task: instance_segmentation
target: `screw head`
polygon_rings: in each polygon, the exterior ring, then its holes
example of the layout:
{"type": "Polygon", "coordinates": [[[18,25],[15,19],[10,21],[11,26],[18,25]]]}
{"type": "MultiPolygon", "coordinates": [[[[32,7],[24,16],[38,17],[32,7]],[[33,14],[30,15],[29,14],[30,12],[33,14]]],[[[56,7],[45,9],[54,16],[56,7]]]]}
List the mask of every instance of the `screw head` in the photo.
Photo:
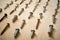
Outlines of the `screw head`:
{"type": "Polygon", "coordinates": [[[31,30],[31,32],[35,32],[35,30],[31,30]]]}
{"type": "Polygon", "coordinates": [[[0,8],[0,12],[2,12],[2,8],[0,8]]]}
{"type": "Polygon", "coordinates": [[[53,28],[53,25],[50,25],[48,26],[53,28]]]}
{"type": "Polygon", "coordinates": [[[6,12],[4,15],[7,16],[6,12]]]}

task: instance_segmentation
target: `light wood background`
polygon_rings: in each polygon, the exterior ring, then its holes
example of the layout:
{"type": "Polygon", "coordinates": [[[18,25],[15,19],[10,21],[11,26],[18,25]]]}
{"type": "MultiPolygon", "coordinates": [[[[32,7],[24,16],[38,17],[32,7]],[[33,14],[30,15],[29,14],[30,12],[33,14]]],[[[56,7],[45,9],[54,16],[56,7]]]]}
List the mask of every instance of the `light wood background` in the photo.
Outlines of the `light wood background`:
{"type": "Polygon", "coordinates": [[[5,8],[6,4],[11,2],[11,0],[0,0],[0,6],[3,10],[2,14],[1,12],[0,15],[0,20],[3,16],[5,12],[6,13],[8,14],[8,17],[1,22],[0,25],[0,34],[4,28],[8,22],[9,24],[10,22],[10,28],[7,29],[4,34],[0,36],[0,40],[56,40],[60,40],[60,7],[56,16],[57,20],[56,19],[56,24],[53,24],[52,21],[52,16],[55,12],[55,10],[57,7],[57,0],[50,0],[48,5],[46,9],[48,10],[44,13],[43,12],[43,6],[46,5],[47,0],[41,0],[41,3],[40,1],[39,5],[33,14],[33,17],[30,19],[28,19],[29,15],[29,12],[33,11],[34,7],[36,4],[36,0],[32,0],[32,1],[28,8],[26,10],[25,8],[25,4],[29,2],[29,0],[25,0],[21,5],[20,4],[16,11],[12,14],[11,15],[9,14],[11,11],[12,10],[15,8],[17,2],[18,4],[23,0],[19,0],[15,2],[15,0],[12,0],[13,2],[14,3],[5,10],[4,11],[4,6],[5,8]],[[54,33],[53,37],[54,35],[54,38],[50,38],[48,34],[49,28],[50,23],[51,24],[54,25],[54,29],[55,29],[54,33]],[[12,17],[13,19],[14,15],[18,15],[19,13],[21,10],[21,8],[24,8],[24,12],[19,16],[18,16],[18,20],[14,23],[12,21],[12,17]],[[43,19],[40,19],[40,21],[41,21],[37,30],[36,29],[37,18],[38,20],[40,18],[39,13],[43,13],[43,19]],[[20,35],[15,39],[14,37],[14,33],[16,28],[19,28],[20,30],[20,35]],[[34,29],[35,31],[36,36],[32,39],[31,38],[31,30],[34,29]],[[20,28],[22,24],[23,21],[21,20],[25,19],[26,20],[26,24],[23,29],[20,28]]]}

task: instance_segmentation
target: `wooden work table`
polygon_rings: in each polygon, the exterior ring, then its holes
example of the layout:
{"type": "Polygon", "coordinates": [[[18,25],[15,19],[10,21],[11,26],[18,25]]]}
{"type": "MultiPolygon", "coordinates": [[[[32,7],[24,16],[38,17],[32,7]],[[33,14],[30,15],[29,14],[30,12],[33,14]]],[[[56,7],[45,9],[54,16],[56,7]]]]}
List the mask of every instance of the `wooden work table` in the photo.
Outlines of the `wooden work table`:
{"type": "MultiPolygon", "coordinates": [[[[25,4],[27,3],[29,3],[30,0],[23,0],[23,2],[21,3],[22,0],[17,0],[15,1],[15,0],[12,0],[13,2],[11,5],[9,5],[9,7],[6,8],[6,9],[4,9],[6,7],[7,3],[9,4],[11,3],[11,0],[0,0],[0,8],[2,8],[2,12],[0,12],[0,19],[4,16],[5,13],[7,14],[7,17],[2,22],[0,22],[0,34],[1,34],[2,31],[2,32],[6,25],[7,25],[8,22],[10,24],[10,27],[3,33],[3,35],[0,35],[0,40],[60,40],[60,6],[59,6],[59,9],[57,10],[58,12],[55,17],[56,18],[56,23],[55,24],[53,23],[53,18],[52,18],[52,15],[54,15],[55,14],[55,9],[57,8],[58,0],[49,0],[49,1],[48,0],[42,0],[38,3],[38,6],[36,7],[36,10],[33,12],[33,10],[35,8],[35,6],[37,4],[37,2],[36,2],[37,0],[32,0],[30,4],[28,4],[28,7],[27,8],[24,7],[26,6],[25,4]],[[53,37],[49,37],[48,31],[49,31],[49,25],[53,25],[53,28],[54,28],[54,33],[53,33],[53,37]],[[19,32],[20,33],[17,38],[14,38],[14,33],[16,28],[19,28],[19,32]],[[33,39],[31,38],[32,33],[31,30],[35,30],[35,35],[33,39]],[[17,20],[15,22],[13,22],[13,17],[14,17],[14,15],[17,15],[17,18],[16,18],[17,20]],[[43,6],[46,6],[46,9],[45,12],[43,12],[44,8],[43,6]],[[11,11],[14,10],[15,11],[10,14],[11,11]],[[40,18],[40,15],[42,15],[42,19],[40,18]],[[47,2],[48,1],[48,5],[46,4],[47,2]],[[32,17],[30,19],[28,17],[32,17]],[[20,12],[22,13],[19,15],[20,12]],[[37,26],[39,27],[36,29],[37,26]],[[19,5],[16,7],[16,5],[19,5]],[[20,11],[23,10],[23,12],[20,11]],[[15,10],[15,8],[17,9],[15,10]],[[40,14],[41,12],[42,14],[40,14]],[[23,26],[23,28],[21,28],[23,26]],[[24,8],[24,9],[21,8],[24,8]],[[32,12],[30,13],[30,12],[32,12]],[[41,20],[39,21],[39,20],[41,20]],[[47,6],[46,5],[47,5],[47,6]],[[40,14],[40,15],[39,14],[40,14]]],[[[60,5],[60,4],[59,5],[60,5]]]]}

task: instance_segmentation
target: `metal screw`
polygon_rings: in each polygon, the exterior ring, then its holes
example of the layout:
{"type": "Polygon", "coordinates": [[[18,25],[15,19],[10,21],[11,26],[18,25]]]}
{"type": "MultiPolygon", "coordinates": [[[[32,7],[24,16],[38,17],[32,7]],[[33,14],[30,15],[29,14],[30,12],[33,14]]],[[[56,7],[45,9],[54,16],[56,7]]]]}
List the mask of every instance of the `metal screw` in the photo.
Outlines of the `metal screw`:
{"type": "Polygon", "coordinates": [[[34,13],[39,4],[37,3],[34,8],[33,11],[34,13]]]}
{"type": "Polygon", "coordinates": [[[52,35],[53,33],[53,25],[49,25],[50,30],[49,31],[48,33],[50,38],[51,37],[54,35],[52,35]]]}
{"type": "Polygon", "coordinates": [[[13,1],[11,1],[10,5],[14,4],[13,3],[13,1]]]}
{"type": "Polygon", "coordinates": [[[38,4],[40,1],[41,3],[41,0],[36,0],[38,4]]]}
{"type": "Polygon", "coordinates": [[[53,25],[49,25],[50,31],[48,32],[52,32],[53,30],[53,25]]]}
{"type": "Polygon", "coordinates": [[[0,8],[0,14],[2,12],[2,8],[0,8]]]}
{"type": "Polygon", "coordinates": [[[32,33],[31,38],[34,38],[35,34],[35,30],[31,30],[32,33]]]}
{"type": "Polygon", "coordinates": [[[19,6],[19,4],[16,4],[15,9],[14,9],[10,12],[10,16],[15,10],[16,12],[16,10],[19,6]]]}
{"type": "Polygon", "coordinates": [[[0,19],[0,22],[4,20],[3,19],[7,18],[7,14],[5,12],[4,16],[0,19]]]}
{"type": "Polygon", "coordinates": [[[56,19],[54,14],[53,16],[53,24],[57,23],[56,22],[56,19]]]}
{"type": "Polygon", "coordinates": [[[10,24],[8,22],[7,24],[1,33],[2,36],[3,34],[7,29],[9,26],[10,28],[10,24]]]}
{"type": "Polygon", "coordinates": [[[23,28],[26,23],[24,19],[21,27],[22,30],[23,28]]]}
{"type": "Polygon", "coordinates": [[[36,28],[37,30],[40,22],[40,19],[37,19],[37,23],[36,28]]]}
{"type": "Polygon", "coordinates": [[[16,4],[15,9],[16,10],[19,6],[19,4],[16,4]]]}
{"type": "Polygon", "coordinates": [[[48,0],[46,3],[46,8],[48,5],[48,0]]]}
{"type": "Polygon", "coordinates": [[[22,8],[19,14],[20,15],[23,13],[24,9],[25,8],[22,8]]]}
{"type": "Polygon", "coordinates": [[[25,6],[26,9],[28,7],[28,3],[26,3],[25,6]]]}
{"type": "Polygon", "coordinates": [[[45,14],[46,10],[46,6],[43,6],[44,10],[43,11],[45,14]]]}
{"type": "Polygon", "coordinates": [[[41,13],[39,14],[41,19],[43,18],[43,14],[41,13]]]}
{"type": "Polygon", "coordinates": [[[15,10],[14,8],[10,13],[10,16],[15,10]]]}
{"type": "Polygon", "coordinates": [[[19,33],[19,29],[17,28],[16,28],[14,34],[14,36],[16,39],[19,33]]]}
{"type": "Polygon", "coordinates": [[[30,12],[30,14],[28,18],[29,20],[32,16],[33,18],[33,12],[30,12]]]}
{"type": "Polygon", "coordinates": [[[7,9],[9,6],[8,2],[6,6],[4,9],[7,9]]]}
{"type": "Polygon", "coordinates": [[[14,15],[13,20],[14,23],[18,18],[17,15],[14,15]]]}
{"type": "Polygon", "coordinates": [[[25,0],[22,0],[20,4],[21,5],[25,0]]]}
{"type": "Polygon", "coordinates": [[[58,12],[56,8],[55,11],[55,16],[56,16],[58,12]]]}
{"type": "Polygon", "coordinates": [[[32,0],[30,0],[28,4],[31,4],[32,0]]]}

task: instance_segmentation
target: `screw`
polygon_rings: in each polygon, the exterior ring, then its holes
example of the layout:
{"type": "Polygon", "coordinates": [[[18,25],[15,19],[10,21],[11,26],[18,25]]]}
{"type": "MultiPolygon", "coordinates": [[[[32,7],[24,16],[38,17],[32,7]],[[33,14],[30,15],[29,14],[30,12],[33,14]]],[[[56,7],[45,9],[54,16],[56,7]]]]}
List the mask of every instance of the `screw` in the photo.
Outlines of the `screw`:
{"type": "Polygon", "coordinates": [[[10,28],[10,24],[8,22],[7,24],[1,33],[2,36],[3,34],[7,29],[9,26],[10,28]]]}
{"type": "Polygon", "coordinates": [[[29,20],[32,16],[33,18],[33,12],[30,12],[30,14],[28,18],[29,20]]]}
{"type": "Polygon", "coordinates": [[[53,30],[53,25],[49,25],[50,31],[48,32],[52,32],[53,30]]]}
{"type": "Polygon", "coordinates": [[[21,5],[25,0],[22,0],[20,4],[21,5]]]}
{"type": "Polygon", "coordinates": [[[46,3],[46,8],[48,5],[48,0],[46,3]]]}
{"type": "Polygon", "coordinates": [[[34,7],[33,11],[34,13],[36,9],[39,4],[38,3],[35,5],[35,9],[34,7]]]}
{"type": "Polygon", "coordinates": [[[14,34],[14,36],[16,39],[19,33],[19,29],[17,28],[16,28],[14,34]]]}
{"type": "Polygon", "coordinates": [[[49,29],[48,35],[49,33],[49,37],[52,37],[53,31],[53,25],[49,25],[50,31],[49,29]]]}
{"type": "Polygon", "coordinates": [[[6,6],[4,9],[7,9],[9,6],[8,2],[6,6]]]}
{"type": "Polygon", "coordinates": [[[24,9],[25,8],[22,8],[19,14],[20,15],[23,13],[24,9]]]}
{"type": "Polygon", "coordinates": [[[19,6],[19,4],[16,4],[15,9],[16,10],[19,6]]]}
{"type": "Polygon", "coordinates": [[[41,19],[43,18],[43,14],[41,13],[39,14],[41,19]]]}
{"type": "Polygon", "coordinates": [[[16,10],[19,6],[19,4],[16,4],[15,9],[14,9],[10,12],[10,16],[15,10],[16,12],[16,10]]]}
{"type": "Polygon", "coordinates": [[[13,9],[10,13],[10,15],[16,10],[13,9]]]}
{"type": "Polygon", "coordinates": [[[11,1],[10,5],[14,4],[13,3],[13,1],[11,1]]]}
{"type": "Polygon", "coordinates": [[[30,0],[28,4],[31,4],[32,0],[30,0]]]}
{"type": "Polygon", "coordinates": [[[4,15],[0,20],[1,23],[3,20],[3,19],[7,18],[7,14],[5,13],[4,15]]]}
{"type": "Polygon", "coordinates": [[[40,22],[40,19],[37,19],[37,23],[36,28],[37,30],[40,22]]]}
{"type": "Polygon", "coordinates": [[[46,10],[46,6],[43,6],[44,10],[43,11],[45,14],[46,10]]]}
{"type": "Polygon", "coordinates": [[[26,3],[25,6],[26,9],[28,7],[28,3],[26,3]]]}
{"type": "Polygon", "coordinates": [[[34,38],[35,34],[35,30],[31,30],[32,33],[31,38],[34,38]]]}
{"type": "Polygon", "coordinates": [[[56,19],[54,14],[53,16],[53,24],[57,23],[56,22],[56,19]]]}
{"type": "Polygon", "coordinates": [[[57,11],[59,8],[59,0],[58,0],[57,7],[57,11]]]}
{"type": "Polygon", "coordinates": [[[10,12],[10,16],[15,10],[16,12],[16,6],[15,9],[14,9],[10,12]]]}
{"type": "Polygon", "coordinates": [[[22,30],[23,28],[26,23],[24,19],[21,27],[22,30]]]}
{"type": "Polygon", "coordinates": [[[37,0],[37,3],[41,2],[41,0],[37,0]]]}
{"type": "Polygon", "coordinates": [[[18,18],[17,15],[14,15],[13,20],[14,23],[18,18]]]}
{"type": "Polygon", "coordinates": [[[56,8],[55,11],[55,16],[56,16],[58,12],[56,8]]]}
{"type": "Polygon", "coordinates": [[[0,14],[2,12],[2,8],[0,8],[0,14]]]}

